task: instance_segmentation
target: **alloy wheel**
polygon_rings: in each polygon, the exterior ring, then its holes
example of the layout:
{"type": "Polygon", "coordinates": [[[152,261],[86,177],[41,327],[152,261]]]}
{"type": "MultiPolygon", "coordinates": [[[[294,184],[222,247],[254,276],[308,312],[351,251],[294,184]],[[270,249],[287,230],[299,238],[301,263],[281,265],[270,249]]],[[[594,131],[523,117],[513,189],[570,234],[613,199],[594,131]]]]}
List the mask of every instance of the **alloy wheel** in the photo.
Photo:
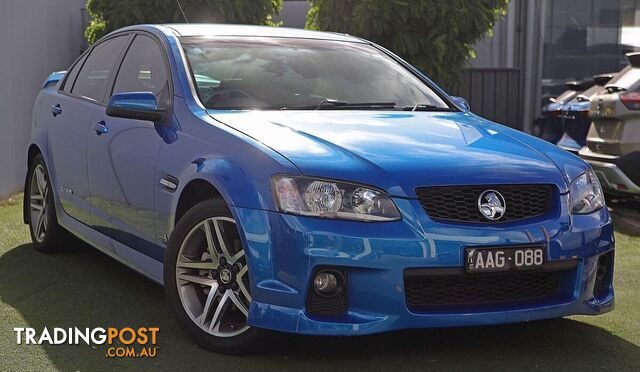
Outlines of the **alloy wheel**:
{"type": "Polygon", "coordinates": [[[46,237],[48,222],[47,217],[48,213],[48,197],[49,187],[46,173],[42,164],[38,164],[34,169],[32,173],[29,194],[30,218],[32,231],[35,238],[38,243],[42,243],[46,237]]]}
{"type": "Polygon", "coordinates": [[[193,322],[206,332],[218,337],[232,337],[243,333],[250,328],[247,323],[248,310],[251,299],[249,288],[248,268],[244,251],[239,237],[235,220],[227,217],[213,217],[200,222],[187,234],[179,249],[176,265],[176,283],[180,300],[186,312],[193,322]]]}

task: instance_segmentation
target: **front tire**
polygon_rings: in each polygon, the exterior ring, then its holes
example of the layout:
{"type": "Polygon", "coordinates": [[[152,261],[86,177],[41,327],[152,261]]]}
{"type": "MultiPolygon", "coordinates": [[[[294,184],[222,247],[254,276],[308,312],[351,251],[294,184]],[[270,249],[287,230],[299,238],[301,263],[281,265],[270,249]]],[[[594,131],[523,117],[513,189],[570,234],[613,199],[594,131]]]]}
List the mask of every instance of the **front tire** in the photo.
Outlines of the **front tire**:
{"type": "Polygon", "coordinates": [[[169,305],[185,330],[197,344],[207,349],[220,353],[237,355],[255,352],[267,332],[247,325],[248,310],[251,300],[248,266],[236,223],[223,200],[213,199],[198,203],[179,220],[169,240],[164,261],[164,286],[169,305]]]}
{"type": "Polygon", "coordinates": [[[55,210],[53,190],[51,184],[48,171],[41,153],[34,157],[29,167],[27,189],[25,192],[27,196],[29,219],[29,225],[32,242],[36,250],[46,253],[51,253],[61,250],[68,241],[69,236],[65,229],[58,224],[55,210]]]}

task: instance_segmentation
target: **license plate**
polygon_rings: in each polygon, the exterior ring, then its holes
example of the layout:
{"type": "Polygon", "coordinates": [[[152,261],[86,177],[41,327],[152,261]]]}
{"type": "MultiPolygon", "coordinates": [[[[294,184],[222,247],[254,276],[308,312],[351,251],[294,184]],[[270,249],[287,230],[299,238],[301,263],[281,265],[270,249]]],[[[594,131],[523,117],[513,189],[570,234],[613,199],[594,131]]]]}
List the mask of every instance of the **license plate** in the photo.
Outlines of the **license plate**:
{"type": "Polygon", "coordinates": [[[540,246],[526,246],[528,247],[488,248],[465,248],[465,269],[467,273],[494,272],[517,270],[526,270],[542,268],[546,260],[544,247],[540,246]]]}

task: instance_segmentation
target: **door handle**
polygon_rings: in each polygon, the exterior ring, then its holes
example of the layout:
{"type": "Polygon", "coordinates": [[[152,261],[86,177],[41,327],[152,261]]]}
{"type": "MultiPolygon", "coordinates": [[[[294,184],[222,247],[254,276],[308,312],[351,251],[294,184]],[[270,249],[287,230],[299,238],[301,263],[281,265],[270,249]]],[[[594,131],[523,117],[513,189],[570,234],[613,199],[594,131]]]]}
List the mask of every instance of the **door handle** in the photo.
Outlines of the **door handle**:
{"type": "Polygon", "coordinates": [[[94,123],[93,127],[96,132],[96,134],[100,136],[100,135],[108,133],[108,128],[106,125],[105,121],[101,121],[94,123]]]}
{"type": "Polygon", "coordinates": [[[59,115],[62,114],[62,109],[60,105],[61,104],[56,104],[51,107],[51,112],[54,118],[55,117],[59,115]]]}

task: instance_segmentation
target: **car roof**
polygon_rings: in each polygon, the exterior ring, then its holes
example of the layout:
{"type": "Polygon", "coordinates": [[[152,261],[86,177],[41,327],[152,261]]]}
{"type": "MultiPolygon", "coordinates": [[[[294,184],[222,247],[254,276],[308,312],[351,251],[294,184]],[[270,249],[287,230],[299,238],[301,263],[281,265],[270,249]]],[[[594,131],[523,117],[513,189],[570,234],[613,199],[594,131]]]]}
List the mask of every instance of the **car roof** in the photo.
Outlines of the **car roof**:
{"type": "Polygon", "coordinates": [[[282,27],[277,27],[250,25],[190,23],[191,24],[168,24],[158,25],[158,28],[166,28],[170,29],[178,36],[192,37],[203,36],[238,36],[257,37],[261,36],[272,37],[282,37],[331,40],[357,42],[364,42],[364,40],[345,34],[329,32],[312,31],[301,29],[282,27]]]}

